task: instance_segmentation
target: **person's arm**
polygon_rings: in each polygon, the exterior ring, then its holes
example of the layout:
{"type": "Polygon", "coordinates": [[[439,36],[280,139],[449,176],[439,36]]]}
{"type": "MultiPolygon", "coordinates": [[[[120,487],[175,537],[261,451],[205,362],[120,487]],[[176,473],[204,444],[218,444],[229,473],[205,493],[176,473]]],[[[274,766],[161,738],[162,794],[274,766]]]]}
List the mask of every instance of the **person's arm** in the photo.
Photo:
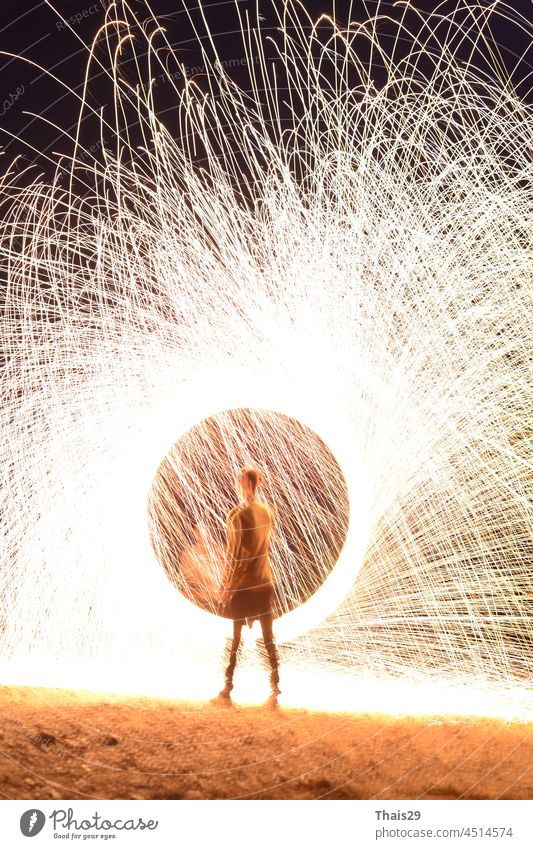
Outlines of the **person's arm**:
{"type": "Polygon", "coordinates": [[[226,564],[226,572],[222,589],[224,593],[229,594],[234,591],[232,584],[236,573],[239,567],[239,562],[238,558],[241,546],[241,539],[242,529],[238,509],[234,509],[228,516],[227,527],[227,540],[225,556],[226,564]]]}

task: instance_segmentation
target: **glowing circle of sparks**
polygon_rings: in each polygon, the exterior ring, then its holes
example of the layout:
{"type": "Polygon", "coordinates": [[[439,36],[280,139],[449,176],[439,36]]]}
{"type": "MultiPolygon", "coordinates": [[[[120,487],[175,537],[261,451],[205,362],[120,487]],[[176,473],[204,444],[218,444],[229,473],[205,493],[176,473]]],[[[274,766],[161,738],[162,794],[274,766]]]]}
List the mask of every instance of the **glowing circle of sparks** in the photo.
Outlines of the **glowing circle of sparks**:
{"type": "MultiPolygon", "coordinates": [[[[339,606],[352,586],[366,546],[366,538],[361,532],[361,503],[355,494],[354,500],[358,514],[350,529],[350,488],[331,448],[322,440],[312,439],[313,431],[306,426],[304,438],[293,429],[303,424],[286,415],[244,408],[249,417],[256,416],[252,437],[263,444],[254,444],[254,454],[248,463],[258,465],[275,493],[278,488],[279,498],[268,498],[274,505],[280,526],[273,534],[285,542],[276,555],[276,538],[273,544],[273,568],[281,598],[281,614],[276,621],[276,638],[283,643],[305,634],[339,606]],[[309,562],[301,565],[299,579],[303,585],[300,598],[291,600],[295,590],[281,573],[293,571],[293,581],[298,580],[295,545],[303,545],[309,562]],[[327,496],[337,502],[335,513],[322,511],[319,519],[320,487],[327,487],[327,496]],[[327,520],[329,526],[334,521],[339,527],[326,529],[333,535],[329,544],[320,537],[320,526],[327,520]],[[338,536],[339,556],[331,557],[334,535],[338,536]],[[304,573],[314,566],[319,574],[311,577],[304,573]],[[292,448],[294,456],[285,453],[292,448]],[[346,486],[348,497],[343,493],[346,486]]],[[[239,432],[239,414],[226,423],[223,416],[208,418],[209,423],[219,421],[226,454],[222,459],[229,467],[221,470],[215,442],[202,442],[202,431],[196,427],[178,439],[167,456],[172,458],[170,468],[179,496],[179,520],[182,525],[194,519],[205,523],[211,516],[203,516],[202,509],[211,509],[201,491],[207,487],[220,489],[219,481],[229,477],[228,487],[232,488],[237,470],[245,462],[235,456],[244,450],[248,426],[241,413],[243,438],[239,432]],[[187,469],[190,448],[180,447],[185,438],[194,445],[192,453],[197,468],[187,469]],[[198,470],[204,464],[206,469],[200,479],[198,470]],[[190,475],[195,484],[194,488],[187,482],[190,475]],[[233,476],[227,472],[232,468],[233,476]]],[[[186,544],[176,542],[165,552],[161,526],[166,522],[170,526],[175,519],[167,513],[164,502],[173,492],[161,485],[151,491],[150,518],[151,540],[158,562],[166,563],[167,574],[172,573],[186,544]]],[[[212,619],[216,608],[206,610],[194,604],[184,594],[180,601],[180,611],[184,611],[183,598],[187,599],[187,619],[203,633],[207,629],[220,629],[220,623],[212,619]]],[[[353,455],[346,454],[345,460],[354,476],[353,455]]],[[[360,472],[353,482],[354,494],[361,486],[360,472]]],[[[339,437],[338,428],[328,426],[330,437],[339,437]]],[[[173,503],[172,512],[175,517],[176,507],[173,503]]],[[[207,563],[203,569],[214,569],[207,563]]],[[[225,517],[218,516],[218,525],[225,517]]],[[[206,537],[215,539],[212,533],[206,537]]]]}
{"type": "MultiPolygon", "coordinates": [[[[427,17],[406,3],[396,18],[381,14],[343,28],[325,16],[316,25],[291,1],[279,8],[279,33],[266,40],[259,23],[241,22],[248,91],[235,85],[210,36],[199,40],[203,72],[189,76],[149,10],[141,21],[126,2],[111,3],[90,55],[70,163],[63,157],[50,184],[30,171],[7,170],[2,180],[0,236],[3,288],[1,444],[3,548],[0,581],[2,678],[130,688],[142,670],[142,691],[167,686],[171,669],[182,670],[173,692],[196,696],[212,685],[226,624],[175,598],[150,548],[146,502],[159,462],[178,435],[221,410],[241,407],[274,409],[312,428],[328,444],[346,477],[350,500],[349,534],[340,562],[317,595],[279,621],[278,635],[296,703],[316,699],[315,677],[320,675],[337,708],[351,704],[356,677],[427,684],[430,707],[435,679],[457,692],[463,684],[522,714],[531,710],[532,428],[531,357],[531,112],[491,52],[488,8],[461,2],[449,15],[439,6],[427,17]],[[114,85],[111,110],[92,109],[91,80],[103,73],[114,85]],[[157,96],[163,85],[177,97],[173,121],[159,119],[157,96]],[[85,118],[98,127],[101,142],[96,159],[85,146],[85,118]],[[384,21],[395,37],[380,35],[384,21]]],[[[531,25],[503,2],[494,11],[531,36],[531,25]]]]}

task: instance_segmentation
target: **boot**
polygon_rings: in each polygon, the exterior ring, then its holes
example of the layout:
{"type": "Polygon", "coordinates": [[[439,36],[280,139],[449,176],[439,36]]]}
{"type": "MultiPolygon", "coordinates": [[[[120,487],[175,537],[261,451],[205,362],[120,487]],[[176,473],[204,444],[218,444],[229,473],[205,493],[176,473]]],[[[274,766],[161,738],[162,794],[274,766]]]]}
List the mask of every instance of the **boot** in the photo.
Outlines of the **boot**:
{"type": "Polygon", "coordinates": [[[225,677],[225,686],[215,698],[211,700],[211,703],[219,705],[231,706],[233,703],[230,694],[233,688],[233,677],[235,668],[241,649],[241,641],[237,642],[232,638],[227,638],[224,655],[225,677]]]}

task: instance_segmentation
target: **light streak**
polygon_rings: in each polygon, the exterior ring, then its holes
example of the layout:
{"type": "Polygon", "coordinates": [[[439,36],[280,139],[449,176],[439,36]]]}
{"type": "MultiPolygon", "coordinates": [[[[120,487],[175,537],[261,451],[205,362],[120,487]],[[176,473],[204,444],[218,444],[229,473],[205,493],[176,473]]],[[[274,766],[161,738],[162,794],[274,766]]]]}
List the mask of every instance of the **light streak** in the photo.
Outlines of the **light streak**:
{"type": "MultiPolygon", "coordinates": [[[[251,89],[243,94],[218,60],[212,40],[203,41],[203,75],[176,81],[162,34],[153,21],[142,28],[127,3],[110,4],[98,43],[107,41],[115,107],[101,116],[102,153],[92,164],[82,143],[83,117],[91,110],[83,95],[69,178],[63,187],[64,160],[52,182],[8,171],[3,180],[0,246],[5,279],[1,427],[3,549],[1,575],[2,679],[196,695],[213,686],[227,623],[196,607],[171,588],[150,546],[147,503],[157,468],[175,441],[208,417],[236,408],[272,410],[313,430],[333,453],[347,483],[350,508],[349,534],[337,566],[315,596],[277,621],[288,701],[312,705],[325,681],[336,708],[358,707],[357,684],[376,677],[380,694],[420,680],[444,712],[443,692],[487,693],[524,715],[531,710],[532,633],[531,412],[531,113],[506,80],[486,70],[486,7],[459,4],[457,14],[401,17],[392,40],[380,36],[380,15],[344,30],[330,21],[308,30],[304,10],[290,3],[280,15],[276,62],[267,59],[260,26],[242,29],[251,89]],[[176,115],[165,128],[157,116],[155,82],[163,73],[176,91],[176,115]],[[459,42],[472,44],[466,64],[454,52],[459,42]]],[[[254,659],[243,662],[244,698],[255,698],[254,659]]],[[[103,62],[92,50],[86,84],[103,62]]],[[[494,14],[512,14],[502,3],[494,14]]]]}

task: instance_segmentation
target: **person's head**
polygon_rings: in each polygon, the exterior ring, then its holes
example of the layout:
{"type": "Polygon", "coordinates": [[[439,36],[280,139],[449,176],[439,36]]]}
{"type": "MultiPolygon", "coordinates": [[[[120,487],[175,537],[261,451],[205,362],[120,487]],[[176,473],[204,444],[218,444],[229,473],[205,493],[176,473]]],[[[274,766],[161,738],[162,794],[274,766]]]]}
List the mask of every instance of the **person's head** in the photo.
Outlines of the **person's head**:
{"type": "Polygon", "coordinates": [[[244,500],[254,499],[258,489],[262,483],[262,474],[258,469],[252,468],[242,468],[237,479],[237,487],[238,495],[244,500]]]}

